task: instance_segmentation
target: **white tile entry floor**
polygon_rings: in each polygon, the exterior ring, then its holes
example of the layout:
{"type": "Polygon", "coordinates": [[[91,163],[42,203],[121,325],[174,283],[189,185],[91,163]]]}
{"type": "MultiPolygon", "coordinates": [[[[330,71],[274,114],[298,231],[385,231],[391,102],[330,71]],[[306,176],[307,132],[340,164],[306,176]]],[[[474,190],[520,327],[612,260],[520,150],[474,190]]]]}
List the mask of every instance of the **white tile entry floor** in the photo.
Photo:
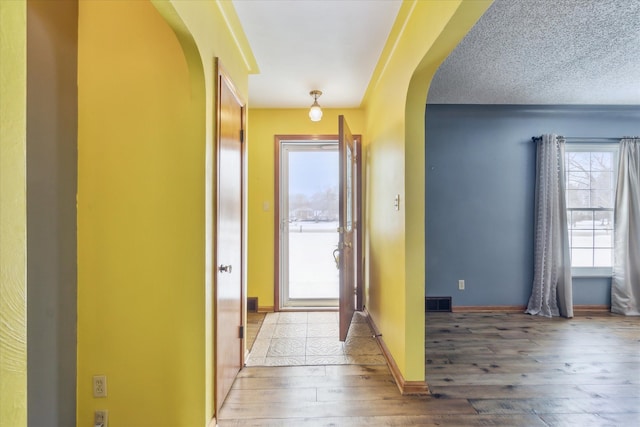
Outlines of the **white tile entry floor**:
{"type": "Polygon", "coordinates": [[[363,314],[355,312],[345,343],[340,342],[338,332],[338,312],[279,312],[267,314],[258,333],[246,363],[247,366],[273,366],[350,364],[363,365],[382,365],[387,364],[363,314]]]}

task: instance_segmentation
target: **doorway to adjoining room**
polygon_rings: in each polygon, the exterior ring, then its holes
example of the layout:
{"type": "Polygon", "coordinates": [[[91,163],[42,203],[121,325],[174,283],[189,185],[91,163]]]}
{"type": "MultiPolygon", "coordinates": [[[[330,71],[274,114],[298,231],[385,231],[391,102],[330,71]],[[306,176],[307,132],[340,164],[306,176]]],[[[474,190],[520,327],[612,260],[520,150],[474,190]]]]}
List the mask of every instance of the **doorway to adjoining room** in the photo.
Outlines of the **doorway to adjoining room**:
{"type": "Polygon", "coordinates": [[[279,289],[281,309],[337,309],[339,294],[338,246],[339,194],[339,163],[338,142],[334,140],[317,141],[282,141],[280,146],[279,177],[279,289]]]}

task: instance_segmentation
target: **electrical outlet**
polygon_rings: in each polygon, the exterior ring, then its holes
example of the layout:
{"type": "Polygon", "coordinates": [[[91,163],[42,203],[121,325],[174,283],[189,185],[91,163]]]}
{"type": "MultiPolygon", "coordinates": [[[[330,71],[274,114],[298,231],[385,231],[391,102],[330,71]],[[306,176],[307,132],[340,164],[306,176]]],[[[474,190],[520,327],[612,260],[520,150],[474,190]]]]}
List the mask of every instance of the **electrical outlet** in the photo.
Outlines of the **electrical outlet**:
{"type": "Polygon", "coordinates": [[[93,376],[93,396],[97,398],[103,397],[107,397],[107,383],[106,376],[102,375],[93,376]]]}
{"type": "Polygon", "coordinates": [[[463,280],[459,280],[458,283],[458,289],[461,290],[465,290],[465,281],[463,280]]]}
{"type": "Polygon", "coordinates": [[[94,427],[108,427],[108,410],[96,410],[94,413],[94,427]]]}

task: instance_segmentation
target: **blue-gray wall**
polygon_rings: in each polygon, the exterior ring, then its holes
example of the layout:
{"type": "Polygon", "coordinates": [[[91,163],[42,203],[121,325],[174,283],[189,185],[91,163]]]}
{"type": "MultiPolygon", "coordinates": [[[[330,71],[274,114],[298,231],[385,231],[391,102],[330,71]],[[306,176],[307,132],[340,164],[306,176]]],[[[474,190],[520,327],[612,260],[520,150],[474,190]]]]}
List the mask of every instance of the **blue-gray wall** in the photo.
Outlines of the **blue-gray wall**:
{"type": "MultiPolygon", "coordinates": [[[[482,306],[527,305],[533,278],[533,247],[535,168],[535,147],[530,138],[549,132],[567,136],[588,136],[613,137],[640,134],[640,106],[532,106],[510,105],[429,105],[426,110],[426,296],[452,296],[452,306],[482,306]],[[459,279],[465,280],[465,291],[458,290],[459,279]]],[[[574,283],[574,305],[610,305],[610,278],[575,278],[574,283]]]]}

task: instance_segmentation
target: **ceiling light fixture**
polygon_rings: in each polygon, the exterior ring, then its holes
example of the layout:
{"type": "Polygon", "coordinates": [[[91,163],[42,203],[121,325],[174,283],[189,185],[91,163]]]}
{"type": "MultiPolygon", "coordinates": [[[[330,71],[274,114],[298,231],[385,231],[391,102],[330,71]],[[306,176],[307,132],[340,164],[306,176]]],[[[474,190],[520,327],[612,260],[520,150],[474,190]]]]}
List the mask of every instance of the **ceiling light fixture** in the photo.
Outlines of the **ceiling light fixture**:
{"type": "Polygon", "coordinates": [[[310,119],[315,122],[320,121],[322,117],[323,113],[320,106],[317,101],[317,98],[323,94],[320,90],[311,90],[310,95],[315,99],[310,109],[309,114],[310,119]]]}

